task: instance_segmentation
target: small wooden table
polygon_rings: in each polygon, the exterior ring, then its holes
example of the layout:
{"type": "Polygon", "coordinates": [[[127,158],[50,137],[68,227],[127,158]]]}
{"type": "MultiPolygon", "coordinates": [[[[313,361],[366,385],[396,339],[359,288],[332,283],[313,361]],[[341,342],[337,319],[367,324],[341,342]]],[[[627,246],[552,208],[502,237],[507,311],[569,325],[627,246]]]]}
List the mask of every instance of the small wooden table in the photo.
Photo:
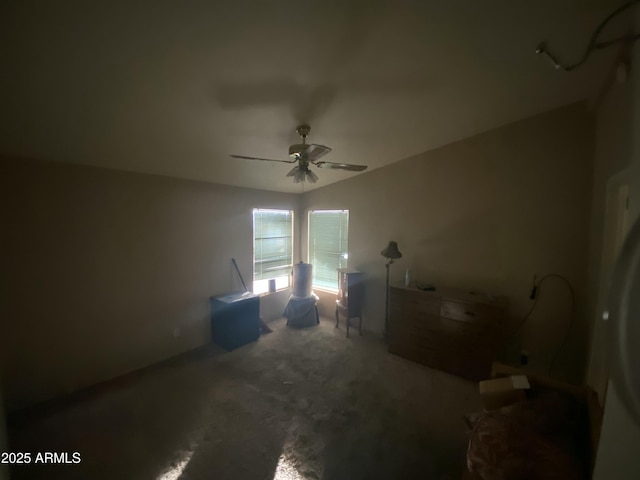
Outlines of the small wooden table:
{"type": "Polygon", "coordinates": [[[354,315],[350,316],[348,306],[342,305],[339,300],[336,300],[336,313],[335,311],[336,319],[336,329],[339,325],[339,316],[343,314],[346,318],[346,336],[349,337],[350,321],[351,318],[358,318],[359,320],[358,331],[361,336],[363,331],[361,330],[362,324],[362,316],[360,312],[358,315],[354,315]]]}
{"type": "Polygon", "coordinates": [[[339,279],[339,287],[338,298],[336,301],[336,329],[339,325],[339,318],[342,313],[346,318],[346,336],[349,337],[350,319],[358,317],[359,321],[359,325],[358,330],[360,335],[362,335],[362,309],[364,298],[364,273],[350,269],[338,269],[339,279]]]}

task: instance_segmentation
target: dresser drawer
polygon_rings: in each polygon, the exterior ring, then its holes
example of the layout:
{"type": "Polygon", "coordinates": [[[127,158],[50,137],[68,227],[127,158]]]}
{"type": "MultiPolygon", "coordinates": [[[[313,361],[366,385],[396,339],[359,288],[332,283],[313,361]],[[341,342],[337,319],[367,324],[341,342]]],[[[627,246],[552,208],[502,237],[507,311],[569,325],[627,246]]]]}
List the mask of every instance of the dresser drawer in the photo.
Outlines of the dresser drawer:
{"type": "Polygon", "coordinates": [[[392,291],[390,299],[390,307],[401,307],[405,311],[411,311],[431,315],[440,315],[440,299],[438,296],[430,295],[420,292],[409,292],[396,289],[392,291]]]}
{"type": "Polygon", "coordinates": [[[402,307],[404,311],[414,313],[429,315],[439,315],[440,313],[441,306],[439,298],[435,297],[427,296],[422,297],[418,295],[416,296],[406,298],[405,302],[402,307]]]}
{"type": "Polygon", "coordinates": [[[477,322],[485,324],[496,324],[500,322],[504,314],[503,308],[485,304],[448,300],[441,300],[441,308],[440,313],[443,317],[459,321],[472,322],[477,322]]]}
{"type": "Polygon", "coordinates": [[[441,315],[446,318],[461,321],[474,321],[476,314],[474,310],[474,304],[449,300],[442,300],[441,305],[441,315]]]}
{"type": "Polygon", "coordinates": [[[412,315],[404,315],[400,318],[394,320],[389,323],[389,332],[402,332],[412,336],[417,339],[426,336],[438,336],[443,330],[442,321],[451,322],[434,315],[421,315],[416,314],[412,315]]]}
{"type": "Polygon", "coordinates": [[[489,378],[491,371],[491,367],[493,356],[491,352],[466,352],[457,350],[448,356],[443,356],[439,350],[420,345],[399,341],[389,341],[389,352],[436,369],[440,370],[472,380],[477,381],[489,378]]]}
{"type": "Polygon", "coordinates": [[[399,321],[392,321],[389,325],[389,333],[402,335],[415,343],[420,343],[426,340],[430,344],[437,346],[445,353],[454,345],[465,344],[472,344],[483,341],[487,337],[495,336],[495,329],[486,326],[478,322],[465,322],[429,315],[419,316],[405,316],[399,321]]]}

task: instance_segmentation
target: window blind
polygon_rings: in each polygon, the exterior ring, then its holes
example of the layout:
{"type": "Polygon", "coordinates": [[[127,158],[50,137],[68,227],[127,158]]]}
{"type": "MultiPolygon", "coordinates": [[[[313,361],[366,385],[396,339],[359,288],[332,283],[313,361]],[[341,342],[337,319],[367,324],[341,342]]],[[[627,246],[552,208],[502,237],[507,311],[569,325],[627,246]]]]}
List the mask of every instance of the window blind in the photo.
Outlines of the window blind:
{"type": "Polygon", "coordinates": [[[309,211],[309,243],[308,247],[309,261],[313,266],[313,286],[333,290],[338,290],[338,277],[337,268],[347,268],[348,252],[348,210],[339,210],[321,211],[309,211]]]}
{"type": "Polygon", "coordinates": [[[293,211],[277,210],[253,209],[254,235],[254,280],[267,280],[290,275],[292,266],[293,211]]]}

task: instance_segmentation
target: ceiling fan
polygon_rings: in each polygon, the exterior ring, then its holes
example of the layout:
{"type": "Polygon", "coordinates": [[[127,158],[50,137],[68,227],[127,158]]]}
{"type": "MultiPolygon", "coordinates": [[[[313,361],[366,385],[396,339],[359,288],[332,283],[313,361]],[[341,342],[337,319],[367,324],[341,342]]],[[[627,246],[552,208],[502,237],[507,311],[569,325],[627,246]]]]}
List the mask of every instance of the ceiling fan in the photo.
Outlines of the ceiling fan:
{"type": "Polygon", "coordinates": [[[286,175],[293,178],[295,183],[307,181],[311,183],[316,183],[319,177],[308,167],[311,165],[321,168],[335,169],[358,172],[365,170],[368,166],[324,161],[319,161],[319,159],[332,151],[329,147],[317,144],[307,144],[306,139],[310,132],[311,128],[309,125],[300,125],[295,130],[302,139],[302,143],[294,144],[289,147],[289,156],[292,160],[284,160],[270,159],[232,154],[231,157],[241,159],[278,162],[293,164],[297,162],[297,165],[286,175]]]}

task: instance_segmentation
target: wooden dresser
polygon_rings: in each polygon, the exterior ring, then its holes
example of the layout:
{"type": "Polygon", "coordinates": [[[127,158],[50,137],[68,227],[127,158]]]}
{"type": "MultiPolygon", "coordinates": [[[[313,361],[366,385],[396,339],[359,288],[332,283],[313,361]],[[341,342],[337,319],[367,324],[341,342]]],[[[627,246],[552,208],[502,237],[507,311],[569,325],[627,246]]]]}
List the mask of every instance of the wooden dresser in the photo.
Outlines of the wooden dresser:
{"type": "Polygon", "coordinates": [[[495,359],[502,340],[502,326],[507,312],[507,301],[503,298],[490,298],[483,294],[478,294],[460,290],[439,288],[435,291],[423,291],[410,287],[390,286],[390,308],[388,342],[390,352],[420,363],[472,380],[482,380],[490,377],[492,363],[495,359]]]}

